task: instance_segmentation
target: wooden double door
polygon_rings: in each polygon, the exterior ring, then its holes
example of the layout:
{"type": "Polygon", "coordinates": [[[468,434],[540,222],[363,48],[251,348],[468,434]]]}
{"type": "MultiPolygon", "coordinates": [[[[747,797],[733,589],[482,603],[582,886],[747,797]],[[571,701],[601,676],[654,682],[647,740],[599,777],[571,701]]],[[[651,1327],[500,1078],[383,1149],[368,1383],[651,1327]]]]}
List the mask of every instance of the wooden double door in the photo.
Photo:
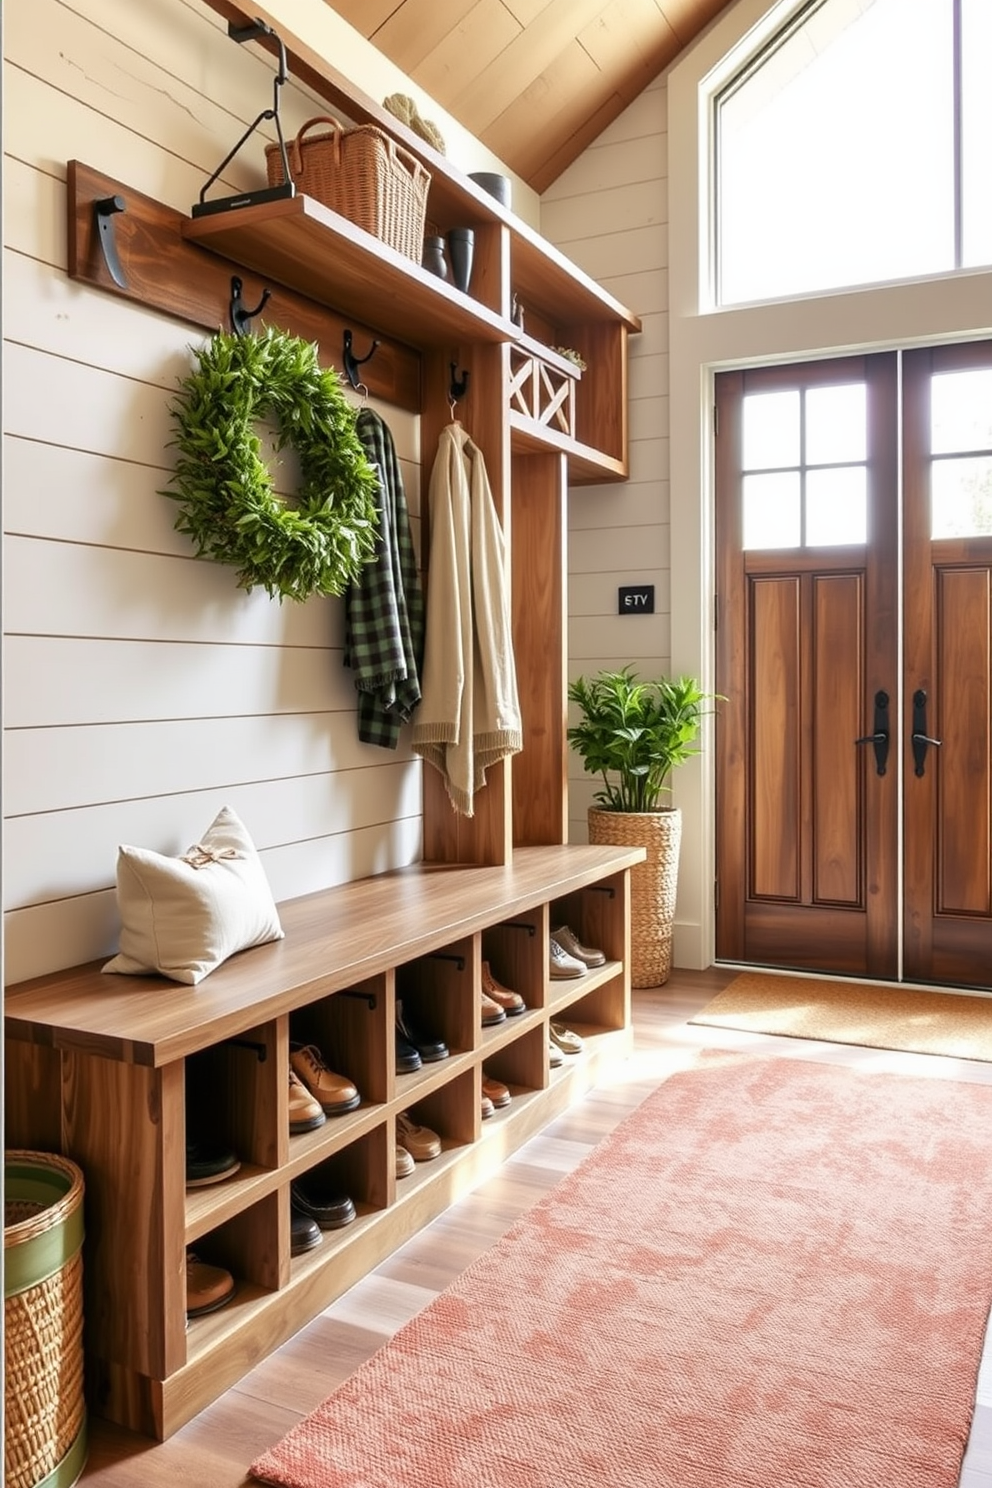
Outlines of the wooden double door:
{"type": "Polygon", "coordinates": [[[721,960],[858,976],[983,987],[992,980],[992,343],[972,343],[719,374],[716,389],[717,690],[724,695],[717,714],[717,956],[721,960]]]}

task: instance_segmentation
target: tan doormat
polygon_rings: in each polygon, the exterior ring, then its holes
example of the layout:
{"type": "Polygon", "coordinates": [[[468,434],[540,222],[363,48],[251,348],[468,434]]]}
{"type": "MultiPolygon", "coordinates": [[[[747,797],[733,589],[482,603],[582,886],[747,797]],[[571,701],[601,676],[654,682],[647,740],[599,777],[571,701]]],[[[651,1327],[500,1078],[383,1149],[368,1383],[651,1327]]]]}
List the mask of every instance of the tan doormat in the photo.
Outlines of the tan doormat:
{"type": "Polygon", "coordinates": [[[992,998],[914,989],[903,985],[829,981],[770,973],[743,973],[689,1021],[698,1024],[761,1033],[992,1062],[992,998]]]}

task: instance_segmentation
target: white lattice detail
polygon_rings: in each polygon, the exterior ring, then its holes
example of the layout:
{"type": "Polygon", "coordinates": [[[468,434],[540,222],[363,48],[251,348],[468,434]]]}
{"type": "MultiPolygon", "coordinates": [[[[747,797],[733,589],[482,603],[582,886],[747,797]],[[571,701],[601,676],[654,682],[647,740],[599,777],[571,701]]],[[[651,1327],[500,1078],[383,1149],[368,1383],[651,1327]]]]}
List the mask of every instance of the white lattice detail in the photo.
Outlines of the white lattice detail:
{"type": "Polygon", "coordinates": [[[511,348],[511,373],[509,389],[509,404],[511,409],[543,425],[555,427],[565,434],[574,437],[574,379],[536,356],[519,348],[511,348]]]}

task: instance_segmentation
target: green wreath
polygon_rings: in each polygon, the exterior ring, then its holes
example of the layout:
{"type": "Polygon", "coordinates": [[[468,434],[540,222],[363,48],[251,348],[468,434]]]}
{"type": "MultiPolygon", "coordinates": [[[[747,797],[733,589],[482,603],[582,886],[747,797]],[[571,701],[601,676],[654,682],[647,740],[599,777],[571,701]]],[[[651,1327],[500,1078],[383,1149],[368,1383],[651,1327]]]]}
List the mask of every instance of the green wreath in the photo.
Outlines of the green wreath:
{"type": "Polygon", "coordinates": [[[376,491],[378,479],[355,432],[356,412],[345,399],[336,372],[320,368],[315,345],[269,327],[261,336],[217,333],[206,346],[194,352],[199,368],[183,379],[171,409],[179,454],[170,489],[161,493],[181,504],[174,528],[191,536],[197,555],[235,566],[241,588],[263,587],[272,598],[302,601],[315,594],[340,595],[373,555],[377,533],[376,491]],[[292,504],[275,495],[253,422],[268,415],[278,424],[277,451],[291,445],[298,453],[302,480],[292,504]]]}

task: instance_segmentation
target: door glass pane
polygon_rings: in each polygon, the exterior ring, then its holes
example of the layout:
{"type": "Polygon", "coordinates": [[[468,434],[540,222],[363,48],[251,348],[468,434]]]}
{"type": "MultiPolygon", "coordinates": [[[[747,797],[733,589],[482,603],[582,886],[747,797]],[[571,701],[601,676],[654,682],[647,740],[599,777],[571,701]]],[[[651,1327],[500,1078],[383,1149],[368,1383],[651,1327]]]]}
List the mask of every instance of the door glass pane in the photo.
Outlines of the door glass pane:
{"type": "Polygon", "coordinates": [[[933,461],[931,484],[931,531],[934,539],[992,535],[992,456],[978,458],[942,459],[933,461]]]}
{"type": "Polygon", "coordinates": [[[931,381],[931,452],[937,454],[992,449],[992,368],[978,368],[933,375],[931,381]]]}
{"type": "Polygon", "coordinates": [[[748,470],[772,469],[798,465],[800,457],[800,395],[796,389],[779,392],[745,395],[743,402],[743,469],[748,470]]]}
{"type": "Polygon", "coordinates": [[[992,137],[992,89],[989,85],[989,61],[992,56],[992,6],[988,0],[962,0],[962,172],[963,231],[962,262],[967,267],[992,263],[992,192],[989,188],[989,154],[992,137]]]}
{"type": "MultiPolygon", "coordinates": [[[[718,98],[716,110],[718,303],[729,304],[793,296],[832,288],[946,271],[954,268],[954,222],[952,8],[949,0],[880,0],[822,0],[795,29],[773,42],[757,65],[739,75],[718,98]]],[[[980,53],[984,92],[988,94],[988,53],[980,53]]]]}
{"type": "Polygon", "coordinates": [[[806,393],[806,459],[809,465],[864,461],[867,454],[866,389],[863,383],[810,389],[806,393]]]}
{"type": "Polygon", "coordinates": [[[779,473],[743,476],[743,547],[747,550],[792,547],[799,546],[801,539],[800,479],[798,472],[779,473]]]}
{"type": "Polygon", "coordinates": [[[807,473],[806,492],[806,544],[812,546],[851,544],[864,544],[867,540],[867,479],[864,465],[836,469],[811,470],[807,473]]]}

